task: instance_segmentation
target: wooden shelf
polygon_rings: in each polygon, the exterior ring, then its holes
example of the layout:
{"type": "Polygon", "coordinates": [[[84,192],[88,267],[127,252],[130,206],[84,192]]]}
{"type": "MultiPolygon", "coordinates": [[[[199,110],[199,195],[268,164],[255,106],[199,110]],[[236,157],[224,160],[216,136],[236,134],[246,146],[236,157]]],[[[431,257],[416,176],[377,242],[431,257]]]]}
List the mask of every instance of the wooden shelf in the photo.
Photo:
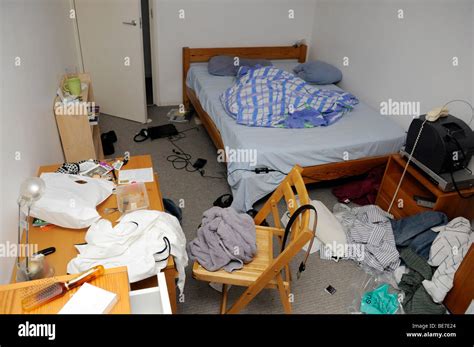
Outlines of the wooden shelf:
{"type": "MultiPolygon", "coordinates": [[[[79,74],[74,76],[80,77],[81,83],[86,83],[88,87],[84,89],[81,95],[81,101],[84,107],[79,107],[71,113],[64,114],[59,111],[58,104],[59,98],[55,97],[53,111],[59,132],[65,160],[68,162],[77,162],[82,160],[95,159],[100,160],[104,158],[100,134],[100,129],[99,125],[91,125],[89,121],[86,103],[94,103],[94,99],[93,88],[90,76],[87,74],[79,74]]],[[[61,79],[60,89],[67,78],[72,76],[66,75],[61,79]]]]}

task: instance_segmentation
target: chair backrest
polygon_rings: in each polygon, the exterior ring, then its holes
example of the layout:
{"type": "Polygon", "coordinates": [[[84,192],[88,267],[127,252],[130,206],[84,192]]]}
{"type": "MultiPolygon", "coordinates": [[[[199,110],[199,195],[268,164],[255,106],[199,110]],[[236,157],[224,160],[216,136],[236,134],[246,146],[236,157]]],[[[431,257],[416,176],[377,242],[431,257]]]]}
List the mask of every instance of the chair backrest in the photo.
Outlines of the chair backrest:
{"type": "MultiPolygon", "coordinates": [[[[285,268],[287,269],[290,261],[311,239],[314,235],[309,225],[310,210],[306,210],[301,215],[294,223],[291,232],[290,241],[285,248],[250,286],[246,290],[241,296],[226,313],[237,313],[251,301],[259,292],[265,288],[269,281],[276,279],[279,287],[285,286],[280,272],[285,268]]],[[[278,211],[278,203],[284,198],[289,211],[292,215],[300,205],[309,204],[310,200],[301,175],[302,171],[301,167],[295,166],[270,197],[259,212],[254,219],[256,225],[260,225],[267,216],[271,213],[273,216],[275,227],[281,229],[280,217],[278,211]],[[295,190],[298,196],[298,200],[296,199],[295,190]]],[[[286,300],[287,293],[285,289],[281,289],[282,300],[286,300]]],[[[317,215],[315,215],[315,223],[317,220],[317,215]]]]}
{"type": "MultiPolygon", "coordinates": [[[[310,199],[301,174],[303,170],[300,166],[295,165],[285,179],[281,183],[266,202],[254,219],[256,225],[260,225],[267,216],[271,213],[273,217],[274,224],[276,228],[282,228],[280,221],[281,217],[279,213],[278,206],[279,202],[283,199],[285,200],[287,208],[291,215],[295,212],[298,207],[310,203],[310,199]]],[[[309,228],[310,212],[308,209],[300,215],[302,216],[295,221],[292,227],[289,241],[293,240],[303,229],[309,228]]]]}

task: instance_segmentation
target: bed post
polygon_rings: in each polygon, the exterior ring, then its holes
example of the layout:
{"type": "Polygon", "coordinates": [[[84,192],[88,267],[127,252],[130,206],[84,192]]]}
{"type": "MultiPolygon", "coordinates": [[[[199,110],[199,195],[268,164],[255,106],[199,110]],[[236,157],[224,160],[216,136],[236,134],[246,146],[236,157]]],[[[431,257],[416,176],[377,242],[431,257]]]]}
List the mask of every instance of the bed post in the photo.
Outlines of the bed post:
{"type": "Polygon", "coordinates": [[[304,63],[306,61],[307,51],[307,45],[303,44],[302,43],[299,47],[300,52],[299,53],[298,62],[300,63],[304,63]]]}
{"type": "Polygon", "coordinates": [[[183,47],[182,56],[182,62],[183,64],[182,69],[183,71],[182,82],[183,104],[186,111],[190,110],[190,102],[186,89],[186,81],[187,73],[190,67],[190,48],[188,47],[183,47]]]}

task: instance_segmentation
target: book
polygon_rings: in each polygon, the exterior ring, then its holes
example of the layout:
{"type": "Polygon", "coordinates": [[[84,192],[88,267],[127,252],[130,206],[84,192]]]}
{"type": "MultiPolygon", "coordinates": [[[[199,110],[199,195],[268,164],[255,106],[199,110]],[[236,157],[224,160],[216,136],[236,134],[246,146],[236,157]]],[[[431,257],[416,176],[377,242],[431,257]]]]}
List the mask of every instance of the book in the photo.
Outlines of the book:
{"type": "Polygon", "coordinates": [[[85,282],[72,297],[63,307],[59,312],[59,314],[105,314],[109,313],[118,301],[118,296],[117,294],[103,289],[85,282]]]}

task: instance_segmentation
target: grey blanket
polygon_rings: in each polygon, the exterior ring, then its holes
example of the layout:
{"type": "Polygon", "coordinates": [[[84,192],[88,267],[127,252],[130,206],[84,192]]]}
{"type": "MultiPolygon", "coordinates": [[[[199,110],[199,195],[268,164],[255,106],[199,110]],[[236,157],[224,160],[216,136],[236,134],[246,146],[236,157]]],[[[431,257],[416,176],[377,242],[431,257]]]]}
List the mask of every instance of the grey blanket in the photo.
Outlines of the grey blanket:
{"type": "Polygon", "coordinates": [[[229,272],[242,268],[244,263],[250,262],[256,254],[257,250],[256,243],[256,231],[253,219],[249,215],[237,213],[233,208],[226,208],[214,207],[204,212],[201,227],[198,229],[196,238],[187,244],[188,255],[191,260],[197,260],[207,271],[216,271],[222,268],[229,272]]]}

